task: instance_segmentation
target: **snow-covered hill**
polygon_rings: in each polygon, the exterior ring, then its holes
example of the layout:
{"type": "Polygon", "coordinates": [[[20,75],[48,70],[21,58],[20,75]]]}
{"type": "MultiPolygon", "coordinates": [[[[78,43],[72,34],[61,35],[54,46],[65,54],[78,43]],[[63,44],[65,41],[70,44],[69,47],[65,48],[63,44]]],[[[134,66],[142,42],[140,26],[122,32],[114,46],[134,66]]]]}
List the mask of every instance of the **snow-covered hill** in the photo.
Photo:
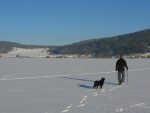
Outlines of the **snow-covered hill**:
{"type": "Polygon", "coordinates": [[[14,47],[12,51],[11,51],[6,54],[1,55],[4,57],[21,57],[19,58],[24,57],[28,58],[33,57],[45,57],[49,55],[48,48],[36,48],[32,49],[20,48],[14,47]]]}
{"type": "Polygon", "coordinates": [[[52,59],[45,59],[41,58],[37,59],[6,59],[1,58],[0,61],[0,113],[150,113],[150,89],[149,91],[150,84],[150,75],[149,77],[150,69],[150,59],[126,59],[129,67],[128,76],[129,74],[129,82],[121,86],[118,85],[116,73],[114,70],[115,68],[115,63],[117,59],[52,59]],[[100,77],[105,77],[106,79],[104,86],[102,90],[95,90],[91,89],[93,85],[93,81],[102,78],[100,77]]]}

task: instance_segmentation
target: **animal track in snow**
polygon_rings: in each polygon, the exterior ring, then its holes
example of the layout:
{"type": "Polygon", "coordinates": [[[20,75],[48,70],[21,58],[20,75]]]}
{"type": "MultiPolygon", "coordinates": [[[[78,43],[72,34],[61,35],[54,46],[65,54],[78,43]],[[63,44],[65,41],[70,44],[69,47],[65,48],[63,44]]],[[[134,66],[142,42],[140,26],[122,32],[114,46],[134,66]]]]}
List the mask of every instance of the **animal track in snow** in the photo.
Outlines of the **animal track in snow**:
{"type": "Polygon", "coordinates": [[[132,105],[131,104],[130,108],[137,107],[145,107],[145,103],[140,103],[132,105]]]}
{"type": "MultiPolygon", "coordinates": [[[[86,105],[85,102],[86,101],[88,96],[86,96],[86,95],[82,97],[79,105],[75,106],[76,108],[85,106],[86,105]]],[[[72,109],[72,104],[70,104],[70,105],[66,107],[67,108],[63,110],[62,113],[68,112],[70,109],[71,107],[72,109]]]]}
{"type": "Polygon", "coordinates": [[[63,110],[62,113],[68,112],[70,110],[67,109],[65,110],[63,110]]]}
{"type": "Polygon", "coordinates": [[[146,103],[138,103],[136,104],[130,105],[129,109],[135,108],[136,107],[140,107],[148,109],[150,109],[150,105],[149,107],[146,103]]]}
{"type": "Polygon", "coordinates": [[[135,108],[136,108],[140,107],[138,108],[150,109],[150,106],[148,106],[144,103],[138,103],[136,104],[130,105],[129,107],[125,108],[118,108],[114,110],[117,112],[129,111],[135,108]]]}
{"type": "MultiPolygon", "coordinates": [[[[106,96],[105,93],[109,92],[116,89],[120,88],[122,86],[117,86],[119,87],[111,87],[108,89],[98,89],[100,90],[92,89],[88,89],[87,91],[90,97],[91,96],[98,96],[98,95],[102,96],[106,96]]],[[[78,104],[75,106],[73,107],[77,108],[82,107],[86,105],[86,100],[87,102],[88,96],[86,95],[82,97],[81,98],[81,99],[79,103],[80,104],[78,104]]],[[[72,107],[72,104],[71,104],[65,108],[62,112],[62,113],[69,112],[69,111],[72,107]]],[[[127,111],[125,109],[121,108],[116,108],[115,110],[116,112],[120,112],[127,111]]],[[[108,98],[114,99],[112,100],[117,100],[117,99],[111,96],[108,98]]]]}
{"type": "Polygon", "coordinates": [[[85,103],[84,103],[87,99],[88,96],[83,96],[81,102],[80,100],[80,105],[75,106],[78,107],[80,107],[85,105],[85,103]]]}
{"type": "Polygon", "coordinates": [[[85,104],[79,104],[81,105],[77,105],[76,108],[85,106],[85,104]]]}
{"type": "Polygon", "coordinates": [[[92,94],[94,95],[92,96],[98,96],[98,92],[96,92],[92,94]]]}
{"type": "Polygon", "coordinates": [[[119,108],[114,110],[117,112],[123,112],[125,110],[123,108],[119,108]]]}
{"type": "Polygon", "coordinates": [[[68,109],[72,107],[70,104],[67,108],[68,109]]]}
{"type": "Polygon", "coordinates": [[[85,96],[81,98],[83,99],[81,100],[85,100],[83,101],[87,100],[87,96],[85,96]]]}
{"type": "Polygon", "coordinates": [[[81,103],[85,102],[81,100],[80,103],[81,103]]]}
{"type": "Polygon", "coordinates": [[[63,113],[70,111],[69,110],[72,106],[72,104],[70,104],[70,105],[66,107],[66,109],[61,112],[63,113]]]}

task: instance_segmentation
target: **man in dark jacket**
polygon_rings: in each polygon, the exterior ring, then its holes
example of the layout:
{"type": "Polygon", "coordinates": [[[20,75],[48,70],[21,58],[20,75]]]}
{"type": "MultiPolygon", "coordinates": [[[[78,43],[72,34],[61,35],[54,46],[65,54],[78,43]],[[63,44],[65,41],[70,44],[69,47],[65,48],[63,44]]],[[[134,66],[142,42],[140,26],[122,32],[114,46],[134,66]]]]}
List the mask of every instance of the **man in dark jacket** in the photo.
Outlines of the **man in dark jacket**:
{"type": "Polygon", "coordinates": [[[125,77],[125,67],[127,71],[128,70],[128,66],[127,65],[126,60],[123,59],[123,55],[121,54],[119,59],[117,60],[116,65],[116,71],[118,71],[118,79],[119,85],[123,85],[121,84],[124,83],[125,77]]]}

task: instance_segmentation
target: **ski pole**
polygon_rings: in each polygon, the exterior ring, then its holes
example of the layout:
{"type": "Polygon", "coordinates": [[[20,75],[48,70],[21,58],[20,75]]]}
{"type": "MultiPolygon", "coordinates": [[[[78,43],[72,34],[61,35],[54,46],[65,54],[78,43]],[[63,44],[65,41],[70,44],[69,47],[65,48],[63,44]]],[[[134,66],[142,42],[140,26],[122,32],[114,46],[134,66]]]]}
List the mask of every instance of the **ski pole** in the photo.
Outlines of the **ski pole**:
{"type": "Polygon", "coordinates": [[[126,71],[127,73],[127,86],[128,84],[128,70],[126,71]]]}

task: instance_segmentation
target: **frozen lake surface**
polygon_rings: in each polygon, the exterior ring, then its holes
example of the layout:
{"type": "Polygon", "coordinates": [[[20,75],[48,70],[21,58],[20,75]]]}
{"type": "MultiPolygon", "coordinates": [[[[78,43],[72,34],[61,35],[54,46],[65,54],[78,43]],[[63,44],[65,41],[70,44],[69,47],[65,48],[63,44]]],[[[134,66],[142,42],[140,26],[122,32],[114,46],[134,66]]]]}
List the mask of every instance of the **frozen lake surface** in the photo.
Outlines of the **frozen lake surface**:
{"type": "Polygon", "coordinates": [[[0,113],[149,113],[150,111],[150,73],[150,59],[126,59],[129,67],[128,76],[129,74],[129,82],[121,86],[118,85],[117,76],[115,70],[115,64],[117,59],[49,59],[41,58],[25,59],[5,58],[1,58],[0,61],[0,113]],[[90,88],[93,86],[93,81],[102,78],[100,77],[105,77],[106,79],[104,86],[102,90],[94,90],[90,88]]]}

